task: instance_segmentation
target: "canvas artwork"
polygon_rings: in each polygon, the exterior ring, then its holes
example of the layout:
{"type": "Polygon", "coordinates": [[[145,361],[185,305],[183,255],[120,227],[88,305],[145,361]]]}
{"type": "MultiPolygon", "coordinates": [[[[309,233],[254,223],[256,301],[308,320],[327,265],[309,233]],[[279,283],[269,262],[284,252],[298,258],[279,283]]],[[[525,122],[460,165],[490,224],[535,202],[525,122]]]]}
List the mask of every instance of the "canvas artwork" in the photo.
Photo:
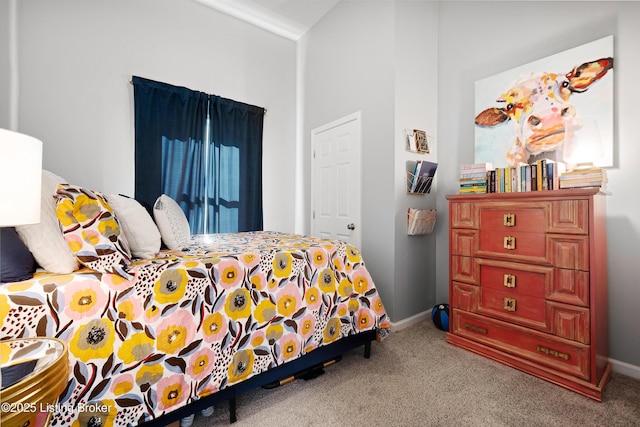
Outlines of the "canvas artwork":
{"type": "Polygon", "coordinates": [[[613,166],[613,92],[613,35],[477,81],[475,87],[475,163],[491,162],[495,168],[515,165],[521,162],[532,163],[541,158],[562,161],[570,165],[589,162],[602,167],[613,166]]]}

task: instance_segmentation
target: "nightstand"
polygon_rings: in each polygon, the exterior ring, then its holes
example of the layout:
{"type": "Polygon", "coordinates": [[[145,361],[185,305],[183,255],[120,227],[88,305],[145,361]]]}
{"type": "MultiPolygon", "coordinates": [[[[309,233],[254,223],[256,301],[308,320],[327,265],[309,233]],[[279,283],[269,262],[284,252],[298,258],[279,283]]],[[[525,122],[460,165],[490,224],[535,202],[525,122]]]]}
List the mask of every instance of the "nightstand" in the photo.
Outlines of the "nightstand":
{"type": "Polygon", "coordinates": [[[58,398],[64,389],[67,383],[69,369],[67,345],[62,341],[54,338],[35,337],[29,338],[0,341],[0,367],[1,371],[0,408],[0,425],[17,426],[29,425],[38,427],[47,425],[58,398]]]}

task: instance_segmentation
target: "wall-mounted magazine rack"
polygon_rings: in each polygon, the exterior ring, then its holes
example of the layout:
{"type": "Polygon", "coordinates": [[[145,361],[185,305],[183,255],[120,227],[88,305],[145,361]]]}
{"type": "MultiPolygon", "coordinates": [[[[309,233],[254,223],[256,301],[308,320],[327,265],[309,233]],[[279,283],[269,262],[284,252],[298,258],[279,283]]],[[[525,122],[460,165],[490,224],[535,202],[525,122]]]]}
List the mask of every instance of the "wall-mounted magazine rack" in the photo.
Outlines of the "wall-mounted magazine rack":
{"type": "Polygon", "coordinates": [[[406,143],[406,151],[423,154],[428,154],[430,150],[429,146],[432,141],[433,137],[429,135],[427,135],[425,131],[416,129],[404,129],[404,135],[406,143]]]}
{"type": "Polygon", "coordinates": [[[434,228],[436,220],[436,209],[423,209],[409,208],[408,212],[407,235],[423,235],[431,233],[434,228]]]}
{"type": "Polygon", "coordinates": [[[429,162],[425,160],[421,160],[417,161],[407,161],[407,194],[425,194],[430,193],[431,188],[437,165],[437,163],[429,162]]]}

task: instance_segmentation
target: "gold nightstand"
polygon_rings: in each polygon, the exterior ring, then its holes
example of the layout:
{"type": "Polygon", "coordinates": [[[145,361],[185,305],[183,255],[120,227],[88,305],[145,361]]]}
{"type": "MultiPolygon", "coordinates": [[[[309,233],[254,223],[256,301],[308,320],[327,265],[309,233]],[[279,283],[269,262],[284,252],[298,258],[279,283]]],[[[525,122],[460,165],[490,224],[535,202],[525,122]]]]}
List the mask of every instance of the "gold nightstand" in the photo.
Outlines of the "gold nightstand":
{"type": "Polygon", "coordinates": [[[69,369],[67,345],[62,341],[54,338],[36,337],[29,338],[0,341],[0,365],[1,371],[0,388],[0,425],[21,427],[27,425],[31,427],[39,427],[47,425],[59,396],[64,389],[67,383],[69,369]]]}

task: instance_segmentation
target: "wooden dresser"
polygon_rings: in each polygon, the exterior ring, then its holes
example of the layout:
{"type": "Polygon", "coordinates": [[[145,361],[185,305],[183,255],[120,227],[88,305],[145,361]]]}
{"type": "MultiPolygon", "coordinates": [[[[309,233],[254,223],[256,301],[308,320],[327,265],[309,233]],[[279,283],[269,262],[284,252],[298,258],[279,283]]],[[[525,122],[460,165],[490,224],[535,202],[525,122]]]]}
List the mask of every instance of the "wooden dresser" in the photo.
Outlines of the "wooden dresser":
{"type": "Polygon", "coordinates": [[[449,195],[450,253],[450,329],[446,340],[452,344],[488,357],[599,401],[611,371],[608,355],[607,294],[607,257],[605,195],[594,189],[464,195],[449,195]]]}

